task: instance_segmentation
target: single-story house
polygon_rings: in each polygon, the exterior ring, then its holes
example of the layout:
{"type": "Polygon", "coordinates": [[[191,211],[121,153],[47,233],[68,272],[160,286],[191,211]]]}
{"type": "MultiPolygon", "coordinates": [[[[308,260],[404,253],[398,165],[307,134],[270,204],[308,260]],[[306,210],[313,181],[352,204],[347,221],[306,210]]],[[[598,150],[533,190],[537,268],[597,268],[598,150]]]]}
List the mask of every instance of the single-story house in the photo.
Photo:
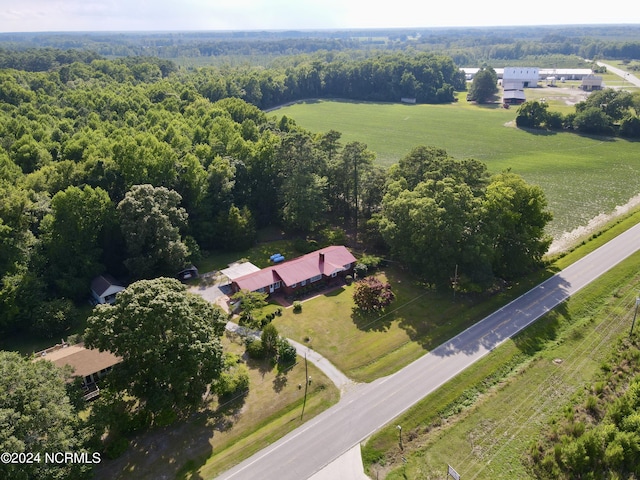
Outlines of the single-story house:
{"type": "Polygon", "coordinates": [[[353,269],[356,263],[355,257],[343,246],[330,246],[308,254],[236,278],[232,280],[232,289],[235,293],[240,290],[256,291],[271,294],[280,292],[289,295],[304,287],[323,281],[353,273],[353,269]]]}
{"type": "Polygon", "coordinates": [[[49,360],[59,367],[64,367],[66,364],[72,367],[74,376],[82,378],[82,388],[85,393],[84,397],[87,401],[98,396],[99,390],[97,382],[111,370],[113,366],[122,361],[122,359],[111,352],[85,348],[83,344],[70,345],[66,343],[62,343],[36,354],[36,361],[44,359],[49,360]]]}
{"type": "Polygon", "coordinates": [[[121,285],[110,275],[104,274],[93,279],[91,285],[91,294],[93,299],[96,304],[104,304],[106,303],[111,304],[115,302],[117,293],[124,290],[126,288],[121,285]]]}
{"type": "Polygon", "coordinates": [[[588,75],[582,79],[581,89],[587,91],[601,90],[603,87],[603,77],[596,75],[588,75]]]}

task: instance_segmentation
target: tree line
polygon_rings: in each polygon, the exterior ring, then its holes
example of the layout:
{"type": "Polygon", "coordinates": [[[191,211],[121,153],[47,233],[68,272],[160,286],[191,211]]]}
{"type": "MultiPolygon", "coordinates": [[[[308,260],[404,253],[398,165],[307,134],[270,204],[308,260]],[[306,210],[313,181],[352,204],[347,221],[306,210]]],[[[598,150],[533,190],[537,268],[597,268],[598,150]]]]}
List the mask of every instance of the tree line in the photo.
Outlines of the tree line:
{"type": "Polygon", "coordinates": [[[640,138],[640,93],[608,88],[590,94],[587,98],[575,105],[575,112],[563,115],[559,112],[549,111],[549,106],[543,101],[532,101],[526,102],[519,107],[516,118],[516,126],[527,128],[574,131],[581,132],[586,134],[615,135],[631,139],[640,138]]]}
{"type": "Polygon", "coordinates": [[[553,55],[587,59],[602,58],[625,59],[640,58],[640,44],[637,27],[632,25],[594,25],[564,26],[548,26],[473,28],[432,28],[308,31],[269,32],[265,31],[237,32],[170,32],[114,34],[99,32],[73,33],[16,33],[0,35],[0,43],[11,49],[22,49],[26,46],[41,49],[46,47],[60,49],[89,50],[108,57],[151,56],[167,59],[196,58],[212,62],[234,58],[260,58],[270,64],[273,60],[298,55],[311,55],[324,52],[360,52],[374,55],[379,53],[411,50],[450,55],[460,65],[471,66],[493,61],[518,61],[522,59],[553,55]]]}
{"type": "MultiPolygon", "coordinates": [[[[245,66],[204,67],[188,72],[181,72],[201,95],[213,101],[229,97],[238,97],[264,110],[288,102],[307,98],[334,97],[357,100],[382,101],[398,101],[403,97],[413,98],[419,103],[447,103],[455,100],[453,92],[465,89],[465,77],[449,57],[429,53],[409,54],[405,53],[379,54],[372,57],[341,55],[326,52],[322,55],[298,57],[295,63],[268,68],[245,66]]],[[[79,55],[74,51],[58,52],[48,48],[43,51],[30,49],[22,52],[0,49],[0,66],[21,71],[47,72],[49,80],[57,75],[63,83],[77,80],[100,79],[106,81],[150,82],[177,72],[178,68],[172,61],[149,57],[127,57],[110,61],[87,54],[79,55]]],[[[18,98],[10,99],[11,92],[4,94],[8,101],[15,104],[18,98]]]]}
{"type": "MultiPolygon", "coordinates": [[[[456,263],[470,266],[466,273],[485,287],[490,278],[510,271],[508,265],[490,267],[496,258],[476,261],[463,242],[472,236],[470,215],[488,185],[486,167],[452,159],[444,152],[421,149],[399,164],[418,169],[409,185],[399,184],[402,168],[393,169],[395,177],[375,164],[375,154],[359,141],[342,144],[339,131],[313,134],[286,117],[269,116],[254,105],[234,96],[213,101],[201,93],[203,77],[213,81],[225,81],[211,73],[176,71],[165,76],[158,64],[138,61],[94,60],[89,64],[75,63],[51,72],[0,71],[0,183],[0,271],[2,275],[0,326],[3,331],[28,330],[56,337],[73,318],[74,304],[86,298],[91,278],[106,271],[130,280],[175,274],[187,264],[200,260],[201,252],[216,249],[246,249],[254,243],[257,229],[274,223],[299,236],[316,233],[328,228],[354,233],[417,267],[415,271],[439,286],[456,263]],[[441,231],[442,212],[449,205],[462,211],[446,220],[462,235],[458,238],[414,237],[406,218],[416,208],[431,227],[441,231]],[[444,268],[427,267],[409,251],[404,255],[403,237],[423,249],[431,240],[429,258],[438,257],[444,268]],[[430,207],[413,197],[436,199],[443,204],[427,215],[430,207]],[[460,190],[473,175],[481,175],[472,189],[460,190]],[[458,247],[442,255],[436,248],[450,248],[449,239],[458,247]],[[482,277],[472,272],[479,264],[485,272],[482,277]],[[428,172],[427,165],[444,173],[428,172]],[[406,200],[407,208],[397,205],[406,200]]],[[[530,234],[531,242],[546,242],[537,226],[530,234]]],[[[447,76],[432,66],[428,70],[434,78],[447,76]]],[[[520,220],[522,226],[541,219],[528,216],[520,220]]],[[[539,259],[539,249],[527,250],[533,260],[539,259]]],[[[454,68],[448,60],[440,62],[445,70],[454,68]]],[[[521,208],[507,202],[500,208],[521,208]]]]}

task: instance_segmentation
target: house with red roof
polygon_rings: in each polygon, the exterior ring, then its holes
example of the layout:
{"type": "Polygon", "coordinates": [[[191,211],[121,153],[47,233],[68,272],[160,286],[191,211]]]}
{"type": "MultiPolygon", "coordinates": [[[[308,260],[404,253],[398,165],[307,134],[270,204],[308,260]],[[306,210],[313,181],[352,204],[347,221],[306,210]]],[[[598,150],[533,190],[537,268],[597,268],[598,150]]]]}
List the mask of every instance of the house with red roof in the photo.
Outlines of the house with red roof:
{"type": "Polygon", "coordinates": [[[241,290],[256,291],[269,294],[280,293],[290,295],[307,286],[352,274],[356,261],[355,257],[343,246],[330,246],[311,253],[236,278],[232,280],[232,288],[234,292],[241,290]]]}

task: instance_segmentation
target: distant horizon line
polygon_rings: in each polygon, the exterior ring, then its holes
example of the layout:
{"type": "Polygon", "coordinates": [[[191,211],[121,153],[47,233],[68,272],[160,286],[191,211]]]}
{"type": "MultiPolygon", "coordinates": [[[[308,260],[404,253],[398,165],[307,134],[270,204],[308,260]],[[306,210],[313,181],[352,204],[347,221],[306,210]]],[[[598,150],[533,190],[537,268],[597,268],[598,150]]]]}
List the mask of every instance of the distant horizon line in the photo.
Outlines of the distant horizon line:
{"type": "Polygon", "coordinates": [[[43,30],[0,32],[0,36],[20,34],[137,34],[195,33],[218,33],[222,34],[241,33],[276,33],[299,32],[303,33],[318,32],[383,31],[400,31],[462,29],[475,29],[479,30],[488,29],[533,28],[593,27],[603,27],[607,26],[626,27],[631,26],[640,28],[640,23],[566,23],[564,24],[521,24],[499,25],[466,25],[432,26],[383,27],[332,27],[310,28],[271,28],[223,29],[164,29],[142,30],[138,29],[126,30],[43,30]]]}

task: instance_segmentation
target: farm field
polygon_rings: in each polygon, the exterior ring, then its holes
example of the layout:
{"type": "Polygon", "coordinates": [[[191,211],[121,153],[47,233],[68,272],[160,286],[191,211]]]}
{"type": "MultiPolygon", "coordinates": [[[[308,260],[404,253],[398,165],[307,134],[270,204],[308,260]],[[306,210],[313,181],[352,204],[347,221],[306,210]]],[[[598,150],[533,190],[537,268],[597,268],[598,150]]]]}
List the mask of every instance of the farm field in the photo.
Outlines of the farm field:
{"type": "MultiPolygon", "coordinates": [[[[325,132],[332,129],[342,133],[342,143],[361,141],[377,154],[377,163],[387,167],[396,162],[417,145],[431,145],[446,149],[454,158],[473,158],[485,162],[492,174],[508,169],[522,175],[528,182],[542,186],[554,216],[548,232],[555,238],[586,224],[597,215],[611,212],[619,205],[623,205],[640,192],[640,158],[638,142],[606,137],[591,137],[564,132],[525,131],[514,127],[516,108],[506,110],[496,105],[480,106],[468,103],[461,95],[458,103],[447,105],[413,105],[335,101],[311,101],[284,107],[275,111],[278,116],[284,115],[295,120],[300,126],[315,132],[325,132]]],[[[536,95],[546,94],[549,99],[559,89],[542,88],[535,90],[536,95]]]]}

